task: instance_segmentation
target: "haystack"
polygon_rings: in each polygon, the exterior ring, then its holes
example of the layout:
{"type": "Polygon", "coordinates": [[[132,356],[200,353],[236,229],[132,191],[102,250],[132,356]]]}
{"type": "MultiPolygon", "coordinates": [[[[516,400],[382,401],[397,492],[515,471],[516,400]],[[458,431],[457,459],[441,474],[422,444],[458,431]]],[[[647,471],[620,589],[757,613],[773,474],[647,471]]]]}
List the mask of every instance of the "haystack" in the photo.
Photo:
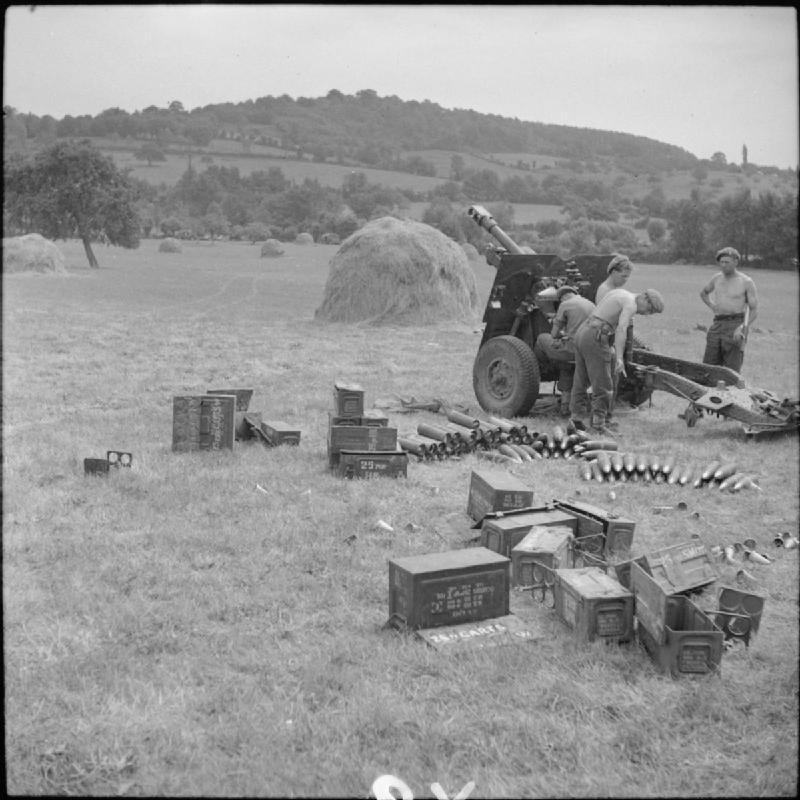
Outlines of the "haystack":
{"type": "Polygon", "coordinates": [[[472,244],[468,242],[463,242],[461,246],[465,253],[469,262],[478,262],[482,261],[481,256],[476,247],[472,244]]]}
{"type": "Polygon", "coordinates": [[[301,232],[296,236],[295,241],[296,244],[304,245],[313,244],[314,242],[313,236],[309,233],[305,232],[301,232]]]}
{"type": "Polygon", "coordinates": [[[39,234],[33,233],[17,237],[3,238],[3,271],[8,273],[21,272],[52,273],[67,274],[64,257],[56,245],[39,234]]]}
{"type": "Polygon", "coordinates": [[[174,253],[182,253],[182,247],[180,243],[177,239],[170,237],[161,240],[158,248],[159,252],[174,253]]]}
{"type": "Polygon", "coordinates": [[[261,246],[261,257],[278,257],[284,254],[284,250],[280,242],[274,238],[270,238],[261,246]]]}
{"type": "Polygon", "coordinates": [[[384,217],[368,223],[345,240],[332,259],[322,304],[315,314],[316,319],[333,322],[352,322],[367,321],[377,324],[428,324],[446,320],[473,321],[477,297],[475,276],[461,247],[435,228],[417,221],[384,217]]]}

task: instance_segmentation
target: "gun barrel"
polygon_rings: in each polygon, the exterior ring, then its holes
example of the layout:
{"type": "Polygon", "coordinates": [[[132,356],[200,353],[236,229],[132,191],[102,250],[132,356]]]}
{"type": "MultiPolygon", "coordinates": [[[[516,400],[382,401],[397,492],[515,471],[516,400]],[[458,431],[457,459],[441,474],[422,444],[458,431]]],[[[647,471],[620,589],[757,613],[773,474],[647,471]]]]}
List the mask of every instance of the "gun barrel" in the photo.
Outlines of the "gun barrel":
{"type": "Polygon", "coordinates": [[[469,206],[468,214],[477,224],[485,230],[505,247],[510,253],[517,254],[524,254],[524,251],[508,236],[484,207],[477,205],[469,206]]]}

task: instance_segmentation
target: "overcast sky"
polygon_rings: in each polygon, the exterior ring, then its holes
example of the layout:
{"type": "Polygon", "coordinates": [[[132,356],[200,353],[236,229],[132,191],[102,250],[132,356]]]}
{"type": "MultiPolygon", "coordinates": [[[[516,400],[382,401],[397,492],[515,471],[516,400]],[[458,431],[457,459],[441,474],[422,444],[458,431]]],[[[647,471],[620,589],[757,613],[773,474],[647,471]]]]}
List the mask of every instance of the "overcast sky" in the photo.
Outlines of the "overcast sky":
{"type": "Polygon", "coordinates": [[[429,100],[446,108],[468,108],[523,120],[628,132],[679,146],[704,159],[721,150],[729,161],[740,163],[743,143],[747,145],[749,162],[786,168],[799,165],[797,15],[792,7],[721,6],[269,5],[148,5],[144,6],[14,6],[5,12],[4,104],[41,116],[92,115],[114,106],[130,112],[180,99],[187,110],[213,103],[282,95],[320,97],[333,88],[350,95],[363,88],[408,100],[429,100]]]}

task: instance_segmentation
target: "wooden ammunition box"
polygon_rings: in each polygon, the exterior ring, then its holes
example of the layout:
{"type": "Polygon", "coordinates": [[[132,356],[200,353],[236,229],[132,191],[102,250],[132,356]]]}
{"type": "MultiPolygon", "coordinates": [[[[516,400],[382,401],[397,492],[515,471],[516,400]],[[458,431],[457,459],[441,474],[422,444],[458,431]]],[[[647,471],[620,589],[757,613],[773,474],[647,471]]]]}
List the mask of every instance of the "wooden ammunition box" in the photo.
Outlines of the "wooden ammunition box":
{"type": "Polygon", "coordinates": [[[328,427],[328,446],[329,464],[334,467],[339,461],[339,455],[342,450],[361,452],[385,451],[393,451],[397,449],[397,429],[385,427],[339,425],[328,427]]]}
{"type": "Polygon", "coordinates": [[[379,412],[373,411],[366,411],[360,418],[360,424],[364,426],[388,427],[388,418],[384,416],[379,412]]]}
{"type": "Polygon", "coordinates": [[[299,445],[301,436],[301,431],[294,426],[292,426],[282,421],[262,421],[261,425],[261,429],[268,442],[273,446],[284,445],[299,445]]]}
{"type": "Polygon", "coordinates": [[[697,540],[691,540],[644,554],[644,567],[663,588],[667,595],[677,594],[694,591],[714,582],[716,575],[710,555],[705,545],[697,540]]]}
{"type": "Polygon", "coordinates": [[[208,390],[206,394],[211,394],[232,395],[236,397],[236,412],[244,412],[248,410],[250,401],[254,392],[254,389],[243,389],[228,389],[208,390]]]}
{"type": "Polygon", "coordinates": [[[336,381],[334,385],[334,404],[335,414],[339,416],[352,417],[356,416],[361,417],[364,413],[364,389],[359,385],[336,381]]]}
{"type": "Polygon", "coordinates": [[[413,629],[439,627],[509,615],[510,560],[484,548],[478,547],[389,560],[389,606],[390,618],[413,629]]]}
{"type": "Polygon", "coordinates": [[[674,677],[689,674],[707,674],[717,671],[720,667],[723,649],[723,631],[686,595],[675,595],[666,598],[664,631],[662,636],[654,636],[646,626],[639,624],[637,628],[638,639],[660,670],[674,677]]]}
{"type": "Polygon", "coordinates": [[[199,450],[212,450],[233,449],[235,438],[235,415],[236,397],[232,395],[208,395],[201,400],[200,435],[199,450]]]}
{"type": "Polygon", "coordinates": [[[237,441],[244,440],[248,440],[256,437],[261,438],[258,433],[253,430],[253,428],[260,430],[261,426],[261,413],[250,411],[236,411],[235,416],[235,438],[237,441]]]}
{"type": "Polygon", "coordinates": [[[335,474],[341,477],[350,478],[407,477],[408,454],[401,449],[392,451],[340,451],[338,463],[333,467],[335,474]]]}
{"type": "Polygon", "coordinates": [[[629,641],[633,634],[634,596],[615,579],[594,566],[580,569],[556,569],[553,589],[556,612],[572,630],[578,641],[591,641],[598,638],[606,641],[621,642],[629,641]]]}
{"type": "Polygon", "coordinates": [[[361,416],[340,416],[329,413],[329,426],[361,426],[388,427],[388,418],[371,412],[368,412],[361,416]]]}
{"type": "Polygon", "coordinates": [[[735,638],[744,641],[745,645],[749,646],[750,637],[757,632],[760,623],[766,596],[752,592],[746,592],[740,589],[729,586],[720,586],[718,598],[719,613],[715,614],[715,623],[723,632],[725,639],[735,638]]]}
{"type": "Polygon", "coordinates": [[[475,522],[480,522],[488,512],[513,510],[532,506],[533,500],[533,491],[520,480],[506,471],[498,470],[481,469],[472,471],[470,482],[467,506],[467,513],[475,522]]]}
{"type": "Polygon", "coordinates": [[[597,506],[579,501],[556,501],[554,505],[561,510],[574,515],[578,521],[576,537],[576,547],[608,561],[622,561],[629,558],[635,526],[633,520],[614,515],[597,506]]]}
{"type": "Polygon", "coordinates": [[[640,556],[639,558],[613,564],[617,580],[627,589],[631,592],[631,579],[630,575],[631,571],[631,565],[634,561],[644,568],[645,559],[640,556]]]}
{"type": "Polygon", "coordinates": [[[102,476],[107,476],[109,472],[109,463],[107,459],[93,458],[84,458],[84,471],[85,475],[102,476]]]}
{"type": "Polygon", "coordinates": [[[570,560],[571,544],[574,538],[571,528],[560,526],[547,527],[535,525],[511,551],[512,571],[512,585],[519,587],[539,586],[546,584],[547,570],[571,567],[570,560]]]}
{"type": "Polygon", "coordinates": [[[200,450],[211,450],[232,449],[235,438],[236,424],[235,411],[236,397],[232,395],[207,394],[195,396],[174,396],[173,401],[173,426],[172,449],[177,452],[200,450]]]}
{"type": "Polygon", "coordinates": [[[481,529],[480,540],[481,546],[510,558],[511,551],[530,531],[533,526],[564,526],[569,528],[574,532],[577,526],[577,522],[574,516],[549,507],[519,510],[498,516],[490,515],[484,518],[481,529]]]}

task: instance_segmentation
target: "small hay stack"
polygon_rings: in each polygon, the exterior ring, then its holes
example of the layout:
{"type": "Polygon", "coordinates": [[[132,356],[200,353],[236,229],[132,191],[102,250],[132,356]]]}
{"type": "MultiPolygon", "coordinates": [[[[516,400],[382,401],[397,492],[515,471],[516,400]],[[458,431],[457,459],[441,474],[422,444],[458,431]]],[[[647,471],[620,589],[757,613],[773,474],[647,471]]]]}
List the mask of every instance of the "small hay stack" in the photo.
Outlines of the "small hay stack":
{"type": "Polygon", "coordinates": [[[433,227],[417,221],[384,217],[368,223],[345,240],[332,259],[322,304],[315,314],[315,319],[332,322],[370,322],[374,324],[430,324],[446,320],[473,321],[477,297],[475,276],[462,247],[433,227]]]}
{"type": "Polygon", "coordinates": [[[176,238],[169,237],[162,240],[159,245],[158,252],[173,253],[182,253],[182,248],[181,243],[176,238]]]}
{"type": "Polygon", "coordinates": [[[36,233],[15,237],[3,238],[3,272],[8,273],[27,272],[67,274],[64,256],[55,244],[36,233]]]}
{"type": "Polygon", "coordinates": [[[301,232],[296,236],[295,241],[296,244],[305,245],[313,244],[314,242],[313,236],[307,232],[301,232]]]}
{"type": "Polygon", "coordinates": [[[261,247],[261,257],[277,257],[282,256],[285,252],[279,240],[270,237],[261,247]]]}
{"type": "Polygon", "coordinates": [[[481,256],[476,247],[472,244],[468,242],[464,242],[460,245],[464,251],[467,258],[470,263],[482,261],[481,256]]]}

